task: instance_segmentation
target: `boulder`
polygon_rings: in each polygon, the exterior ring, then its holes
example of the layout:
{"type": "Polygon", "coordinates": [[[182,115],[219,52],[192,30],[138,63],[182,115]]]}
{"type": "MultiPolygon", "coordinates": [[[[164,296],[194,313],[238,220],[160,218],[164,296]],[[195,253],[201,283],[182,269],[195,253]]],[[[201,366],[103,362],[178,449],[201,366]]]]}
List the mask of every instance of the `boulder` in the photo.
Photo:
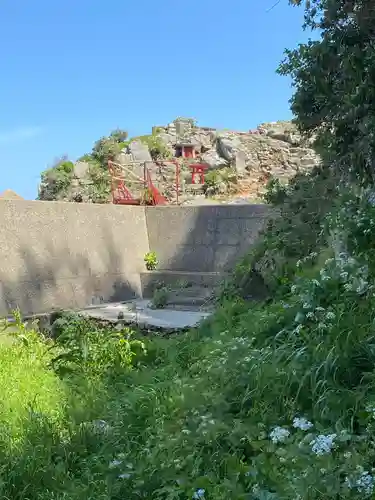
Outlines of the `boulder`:
{"type": "Polygon", "coordinates": [[[87,162],[81,161],[77,161],[74,165],[74,177],[78,179],[82,179],[86,178],[90,168],[90,164],[87,162]]]}
{"type": "Polygon", "coordinates": [[[229,162],[228,162],[218,154],[216,148],[212,148],[201,156],[201,158],[202,162],[207,164],[211,170],[227,167],[229,166],[229,162]]]}
{"type": "Polygon", "coordinates": [[[134,162],[151,162],[152,160],[148,146],[138,140],[131,142],[128,147],[130,153],[131,153],[134,162]]]}
{"type": "Polygon", "coordinates": [[[236,153],[241,147],[241,143],[238,137],[234,136],[226,136],[218,135],[216,141],[217,150],[220,156],[224,158],[227,162],[231,163],[235,161],[236,153]]]}
{"type": "Polygon", "coordinates": [[[244,151],[240,150],[239,150],[235,153],[234,166],[235,170],[238,175],[243,176],[246,172],[247,161],[247,157],[244,151]]]}

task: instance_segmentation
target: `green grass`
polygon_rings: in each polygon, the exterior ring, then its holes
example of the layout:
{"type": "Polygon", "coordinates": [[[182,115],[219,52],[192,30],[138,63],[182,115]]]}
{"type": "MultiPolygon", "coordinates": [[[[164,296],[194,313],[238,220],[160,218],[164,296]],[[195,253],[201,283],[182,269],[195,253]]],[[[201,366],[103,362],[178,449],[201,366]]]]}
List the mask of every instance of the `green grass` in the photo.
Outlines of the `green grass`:
{"type": "Polygon", "coordinates": [[[337,244],[322,238],[324,245],[295,264],[293,273],[289,270],[289,287],[282,281],[273,301],[256,304],[244,301],[233,290],[219,305],[215,315],[198,328],[185,333],[164,338],[156,335],[144,338],[141,333],[127,329],[118,333],[89,320],[70,315],[58,319],[53,328],[53,340],[45,339],[23,326],[18,316],[16,332],[11,332],[12,343],[0,343],[0,391],[2,406],[0,421],[0,498],[16,500],[78,499],[99,500],[143,499],[182,500],[197,498],[208,500],[297,499],[309,500],[374,498],[373,480],[375,461],[375,296],[375,239],[370,228],[375,225],[375,209],[367,204],[365,197],[348,196],[339,200],[338,209],[325,218],[326,231],[338,230],[347,253],[337,254],[337,244]]]}

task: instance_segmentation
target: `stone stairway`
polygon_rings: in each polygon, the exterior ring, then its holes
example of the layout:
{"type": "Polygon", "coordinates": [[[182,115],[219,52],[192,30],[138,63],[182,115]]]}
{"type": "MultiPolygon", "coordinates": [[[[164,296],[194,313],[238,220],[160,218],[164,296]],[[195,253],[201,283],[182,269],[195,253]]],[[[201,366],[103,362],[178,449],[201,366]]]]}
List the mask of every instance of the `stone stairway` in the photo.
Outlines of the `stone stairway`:
{"type": "Polygon", "coordinates": [[[225,279],[226,273],[216,272],[197,272],[159,270],[155,271],[147,271],[140,274],[141,279],[142,295],[144,299],[152,299],[155,291],[159,288],[165,288],[167,295],[167,306],[173,308],[185,310],[194,309],[208,309],[212,308],[215,295],[223,279],[225,279]]]}

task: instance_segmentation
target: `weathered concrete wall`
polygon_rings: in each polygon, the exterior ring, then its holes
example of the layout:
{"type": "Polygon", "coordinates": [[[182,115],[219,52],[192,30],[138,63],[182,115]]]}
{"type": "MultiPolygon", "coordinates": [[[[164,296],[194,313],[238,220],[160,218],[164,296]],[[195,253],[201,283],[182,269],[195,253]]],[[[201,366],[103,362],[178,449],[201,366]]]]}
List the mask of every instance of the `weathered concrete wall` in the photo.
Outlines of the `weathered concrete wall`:
{"type": "Polygon", "coordinates": [[[0,200],[0,317],[18,306],[24,314],[44,312],[59,308],[81,308],[102,302],[126,300],[142,294],[140,272],[144,271],[144,255],[149,249],[156,251],[162,270],[197,272],[224,271],[231,269],[236,262],[249,248],[264,225],[269,213],[267,207],[260,205],[228,205],[185,207],[141,207],[10,200],[0,200]]]}
{"type": "Polygon", "coordinates": [[[225,271],[232,269],[234,265],[249,249],[254,242],[270,215],[270,209],[265,205],[217,205],[213,206],[157,207],[145,208],[150,250],[155,251],[158,257],[161,269],[168,269],[178,271],[198,271],[202,272],[225,271]]]}
{"type": "Polygon", "coordinates": [[[18,305],[24,314],[49,311],[55,308],[83,307],[101,301],[124,300],[141,294],[139,272],[144,269],[143,256],[149,250],[144,208],[138,207],[118,207],[111,205],[103,205],[26,201],[10,201],[0,200],[0,315],[5,314],[18,305]]]}

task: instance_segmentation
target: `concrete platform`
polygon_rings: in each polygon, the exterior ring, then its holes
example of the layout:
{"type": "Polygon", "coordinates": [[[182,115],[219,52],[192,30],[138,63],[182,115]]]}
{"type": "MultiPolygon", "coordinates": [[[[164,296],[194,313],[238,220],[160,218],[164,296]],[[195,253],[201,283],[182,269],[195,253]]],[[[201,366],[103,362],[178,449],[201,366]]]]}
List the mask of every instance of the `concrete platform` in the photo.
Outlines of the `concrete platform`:
{"type": "Polygon", "coordinates": [[[203,320],[210,316],[211,312],[197,310],[178,310],[166,308],[162,309],[151,309],[151,301],[138,299],[133,301],[119,303],[103,304],[102,305],[88,308],[78,311],[78,313],[96,319],[117,323],[120,321],[119,316],[126,323],[132,323],[141,327],[174,330],[189,328],[197,326],[203,320]]]}

